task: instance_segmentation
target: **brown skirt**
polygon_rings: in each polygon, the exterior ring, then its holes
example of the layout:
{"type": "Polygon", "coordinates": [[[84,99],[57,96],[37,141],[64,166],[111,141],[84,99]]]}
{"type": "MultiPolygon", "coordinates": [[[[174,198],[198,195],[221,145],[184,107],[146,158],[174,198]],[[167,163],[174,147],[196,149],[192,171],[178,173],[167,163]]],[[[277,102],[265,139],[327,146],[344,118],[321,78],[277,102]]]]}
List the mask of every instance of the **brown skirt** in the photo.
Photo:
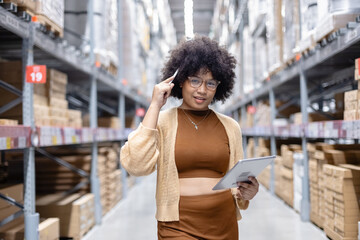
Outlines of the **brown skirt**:
{"type": "Polygon", "coordinates": [[[238,226],[236,212],[236,206],[231,191],[226,191],[213,194],[194,196],[180,196],[179,211],[180,218],[179,221],[171,222],[162,222],[158,221],[158,239],[182,239],[180,240],[189,239],[199,240],[197,239],[217,240],[221,239],[232,240],[238,239],[238,226]]]}

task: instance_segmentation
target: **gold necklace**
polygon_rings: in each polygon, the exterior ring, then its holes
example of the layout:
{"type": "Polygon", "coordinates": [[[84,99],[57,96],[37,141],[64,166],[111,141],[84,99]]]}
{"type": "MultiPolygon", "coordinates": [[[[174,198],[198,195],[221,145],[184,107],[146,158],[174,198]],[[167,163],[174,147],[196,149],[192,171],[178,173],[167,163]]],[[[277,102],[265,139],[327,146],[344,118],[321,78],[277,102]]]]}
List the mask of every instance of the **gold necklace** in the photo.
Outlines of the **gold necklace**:
{"type": "Polygon", "coordinates": [[[193,121],[192,120],[187,114],[184,110],[184,109],[181,108],[181,109],[184,113],[185,115],[194,126],[197,131],[198,129],[198,125],[203,121],[206,119],[210,112],[209,109],[207,112],[204,118],[197,123],[196,123],[193,121]]]}

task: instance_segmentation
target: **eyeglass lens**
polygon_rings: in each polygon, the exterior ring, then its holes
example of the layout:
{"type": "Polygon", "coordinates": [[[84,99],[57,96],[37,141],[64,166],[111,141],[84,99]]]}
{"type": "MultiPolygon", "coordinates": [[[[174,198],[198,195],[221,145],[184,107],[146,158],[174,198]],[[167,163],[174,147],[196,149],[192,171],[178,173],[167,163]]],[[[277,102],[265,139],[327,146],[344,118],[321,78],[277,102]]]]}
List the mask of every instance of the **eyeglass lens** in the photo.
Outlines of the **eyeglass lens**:
{"type": "Polygon", "coordinates": [[[216,89],[218,85],[218,81],[214,80],[215,79],[208,80],[206,81],[200,78],[194,77],[189,77],[190,84],[191,86],[196,88],[199,87],[205,82],[207,88],[211,90],[212,90],[216,89]]]}

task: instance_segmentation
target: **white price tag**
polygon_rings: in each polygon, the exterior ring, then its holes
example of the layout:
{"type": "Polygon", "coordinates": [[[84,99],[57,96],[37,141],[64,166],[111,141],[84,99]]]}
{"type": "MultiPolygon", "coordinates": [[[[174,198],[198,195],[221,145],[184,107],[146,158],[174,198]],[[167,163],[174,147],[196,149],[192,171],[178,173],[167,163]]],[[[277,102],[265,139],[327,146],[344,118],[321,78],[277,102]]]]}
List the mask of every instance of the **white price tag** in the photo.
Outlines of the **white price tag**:
{"type": "Polygon", "coordinates": [[[26,148],[26,137],[19,137],[18,140],[18,148],[26,148]]]}
{"type": "Polygon", "coordinates": [[[0,150],[2,150],[6,149],[7,145],[6,137],[1,137],[0,140],[0,150]]]}

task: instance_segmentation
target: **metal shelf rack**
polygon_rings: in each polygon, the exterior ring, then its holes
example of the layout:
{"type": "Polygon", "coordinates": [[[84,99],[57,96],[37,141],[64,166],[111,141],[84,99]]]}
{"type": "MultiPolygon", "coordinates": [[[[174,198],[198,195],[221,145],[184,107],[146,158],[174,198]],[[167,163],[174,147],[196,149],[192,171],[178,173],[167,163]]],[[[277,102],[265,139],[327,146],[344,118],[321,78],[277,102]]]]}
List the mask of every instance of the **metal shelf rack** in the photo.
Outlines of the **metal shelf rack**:
{"type": "MultiPolygon", "coordinates": [[[[139,107],[148,107],[149,101],[144,96],[137,94],[136,90],[130,88],[122,83],[122,63],[120,57],[118,75],[114,76],[103,70],[96,67],[94,53],[93,6],[93,0],[89,0],[88,6],[90,30],[90,40],[91,50],[88,56],[68,45],[60,39],[54,39],[49,35],[40,31],[37,23],[25,21],[0,6],[0,56],[6,59],[22,59],[23,68],[34,63],[46,65],[51,68],[55,68],[79,79],[89,79],[85,82],[89,87],[89,99],[90,128],[76,129],[72,128],[36,127],[34,123],[32,103],[33,86],[24,80],[22,96],[23,101],[23,126],[0,126],[0,150],[17,149],[24,149],[24,206],[21,206],[24,214],[25,224],[25,238],[31,240],[38,239],[39,214],[35,211],[35,150],[42,147],[72,144],[83,144],[87,143],[92,145],[92,153],[91,172],[88,177],[91,184],[91,190],[95,197],[95,214],[96,224],[101,224],[101,208],[99,188],[99,181],[97,175],[97,143],[105,141],[121,141],[123,144],[131,130],[123,129],[118,130],[97,127],[97,96],[99,91],[106,91],[118,97],[118,115],[121,120],[121,126],[125,126],[125,102],[127,97],[139,107]]],[[[122,39],[121,18],[118,17],[119,53],[122,57],[122,39]]],[[[126,173],[123,168],[123,196],[126,197],[126,173]]],[[[121,17],[122,3],[118,0],[118,12],[121,17]]],[[[135,117],[136,122],[140,122],[139,117],[135,117]]]]}
{"type": "MultiPolygon", "coordinates": [[[[351,139],[357,141],[360,139],[360,121],[329,121],[308,123],[307,109],[310,101],[316,101],[317,98],[321,98],[331,91],[343,92],[352,89],[348,87],[354,80],[354,60],[359,57],[360,35],[360,17],[357,17],[353,22],[349,22],[345,28],[340,29],[318,43],[315,48],[309,51],[298,54],[296,59],[292,64],[263,80],[263,84],[257,89],[255,84],[256,80],[253,76],[254,87],[254,91],[244,95],[236,101],[235,101],[226,109],[226,113],[239,121],[239,112],[242,116],[246,116],[246,106],[251,105],[256,106],[258,100],[266,99],[270,101],[271,115],[271,122],[269,127],[257,126],[250,128],[242,128],[244,149],[247,147],[247,137],[254,137],[256,147],[257,137],[269,137],[271,145],[271,154],[276,155],[276,138],[301,138],[304,158],[304,169],[302,181],[303,189],[303,194],[301,202],[301,210],[300,214],[303,221],[309,221],[310,217],[310,202],[308,169],[307,141],[311,139],[351,139]],[[279,127],[274,126],[274,121],[278,113],[275,104],[275,99],[287,94],[287,102],[298,103],[301,107],[302,119],[303,125],[290,125],[279,127]],[[335,86],[338,83],[339,87],[335,86]]],[[[240,21],[238,25],[239,41],[243,42],[242,30],[244,29],[245,15],[237,16],[240,21]]],[[[259,36],[263,34],[265,26],[264,22],[260,21],[252,36],[259,36]]],[[[274,163],[271,169],[270,189],[271,193],[275,194],[275,190],[274,186],[275,182],[274,163]]],[[[244,79],[244,71],[243,64],[241,64],[241,79],[244,79]]],[[[243,49],[241,51],[241,62],[244,62],[243,49]]],[[[253,48],[253,57],[256,50],[253,48]]],[[[233,31],[233,35],[237,32],[233,31]]],[[[234,36],[230,36],[232,40],[234,36]]],[[[244,87],[239,91],[243,91],[244,87]]]]}

